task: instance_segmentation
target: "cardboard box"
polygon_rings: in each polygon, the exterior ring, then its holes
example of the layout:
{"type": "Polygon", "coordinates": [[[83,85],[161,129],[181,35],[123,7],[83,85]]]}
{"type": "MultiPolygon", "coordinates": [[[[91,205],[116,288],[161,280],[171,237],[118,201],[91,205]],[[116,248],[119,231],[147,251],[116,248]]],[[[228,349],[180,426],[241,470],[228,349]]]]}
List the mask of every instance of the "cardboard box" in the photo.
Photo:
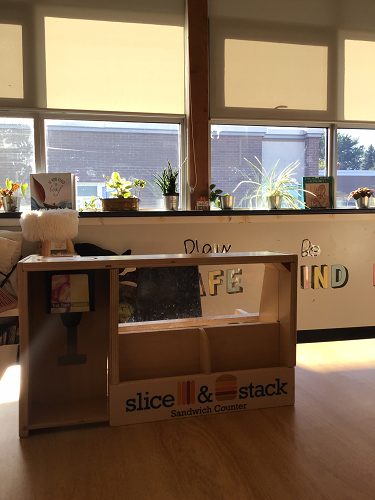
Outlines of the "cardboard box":
{"type": "Polygon", "coordinates": [[[119,335],[120,384],[110,385],[109,393],[110,409],[110,425],[114,426],[194,416],[221,414],[229,412],[289,405],[293,405],[295,401],[295,370],[293,366],[280,366],[280,326],[278,322],[270,323],[261,323],[257,323],[157,331],[139,332],[119,335]]]}

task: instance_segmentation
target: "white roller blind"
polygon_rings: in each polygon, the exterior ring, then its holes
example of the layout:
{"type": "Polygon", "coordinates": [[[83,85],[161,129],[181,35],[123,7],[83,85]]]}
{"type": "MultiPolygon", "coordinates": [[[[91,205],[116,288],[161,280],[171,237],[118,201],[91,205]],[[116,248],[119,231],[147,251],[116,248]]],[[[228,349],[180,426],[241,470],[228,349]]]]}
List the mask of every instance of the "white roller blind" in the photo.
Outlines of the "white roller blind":
{"type": "Polygon", "coordinates": [[[184,46],[185,0],[59,0],[15,0],[11,2],[0,0],[0,73],[0,105],[16,107],[61,109],[91,111],[105,111],[158,114],[184,114],[185,88],[184,82],[185,74],[184,46]],[[11,102],[13,96],[18,98],[11,102]]]}
{"type": "Polygon", "coordinates": [[[227,39],[225,43],[225,73],[224,77],[225,107],[285,109],[327,111],[327,81],[328,47],[295,44],[227,39]]]}
{"type": "Polygon", "coordinates": [[[344,120],[375,121],[375,95],[374,91],[375,79],[375,41],[355,40],[345,39],[345,46],[344,90],[344,120]]]}
{"type": "Polygon", "coordinates": [[[0,24],[0,98],[23,98],[23,69],[22,46],[22,25],[4,24],[0,24]]]}
{"type": "Polygon", "coordinates": [[[244,0],[210,0],[210,118],[227,119],[310,120],[375,122],[375,99],[373,89],[375,78],[375,2],[371,0],[282,0],[270,0],[259,2],[244,0]]]}
{"type": "Polygon", "coordinates": [[[102,21],[45,17],[46,74],[47,107],[52,108],[161,113],[184,113],[184,37],[183,28],[178,26],[102,21]]]}

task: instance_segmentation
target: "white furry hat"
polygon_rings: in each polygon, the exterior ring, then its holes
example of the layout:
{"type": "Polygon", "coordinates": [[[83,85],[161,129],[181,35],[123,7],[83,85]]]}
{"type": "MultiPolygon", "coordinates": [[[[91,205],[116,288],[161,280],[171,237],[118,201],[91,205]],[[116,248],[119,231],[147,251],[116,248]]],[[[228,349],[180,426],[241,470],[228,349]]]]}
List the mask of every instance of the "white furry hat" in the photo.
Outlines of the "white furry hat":
{"type": "Polygon", "coordinates": [[[23,235],[26,240],[31,242],[64,240],[71,239],[78,235],[78,211],[69,209],[53,209],[49,210],[37,210],[21,214],[20,223],[23,235]]]}

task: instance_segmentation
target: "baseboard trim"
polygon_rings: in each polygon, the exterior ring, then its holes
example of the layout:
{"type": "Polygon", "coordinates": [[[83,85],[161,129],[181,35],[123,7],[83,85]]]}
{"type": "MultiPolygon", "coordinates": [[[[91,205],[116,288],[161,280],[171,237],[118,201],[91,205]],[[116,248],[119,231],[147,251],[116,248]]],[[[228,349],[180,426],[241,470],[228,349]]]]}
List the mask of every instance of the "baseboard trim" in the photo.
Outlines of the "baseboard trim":
{"type": "Polygon", "coordinates": [[[365,327],[340,328],[330,329],[306,330],[297,330],[297,343],[308,343],[323,342],[336,341],[353,340],[375,338],[375,326],[369,326],[365,327]]]}

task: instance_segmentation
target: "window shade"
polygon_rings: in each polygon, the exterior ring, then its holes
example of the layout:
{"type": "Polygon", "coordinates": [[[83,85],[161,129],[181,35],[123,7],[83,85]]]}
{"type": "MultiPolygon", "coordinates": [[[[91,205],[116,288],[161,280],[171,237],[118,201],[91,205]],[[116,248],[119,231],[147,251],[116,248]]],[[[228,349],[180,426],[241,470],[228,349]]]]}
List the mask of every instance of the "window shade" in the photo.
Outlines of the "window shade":
{"type": "Polygon", "coordinates": [[[229,107],[285,109],[312,110],[327,111],[327,78],[328,48],[319,46],[227,39],[225,43],[225,106],[229,107]]]}
{"type": "Polygon", "coordinates": [[[185,97],[184,78],[185,65],[184,48],[185,0],[80,0],[12,0],[12,2],[0,0],[2,22],[8,31],[11,25],[19,25],[17,33],[5,33],[3,27],[0,33],[0,64],[1,71],[0,106],[19,108],[59,109],[160,114],[183,114],[185,97]],[[17,98],[12,101],[9,97],[9,83],[3,79],[3,75],[14,78],[18,85],[12,82],[11,87],[17,98]]]}
{"type": "Polygon", "coordinates": [[[174,26],[89,20],[46,17],[45,24],[47,107],[54,108],[161,113],[184,113],[184,36],[182,27],[174,26]]]}
{"type": "Polygon", "coordinates": [[[375,72],[375,41],[355,40],[346,39],[345,42],[345,62],[344,85],[344,119],[348,120],[375,121],[375,96],[374,92],[375,72]]]}
{"type": "Polygon", "coordinates": [[[212,19],[210,26],[210,94],[211,98],[210,107],[211,118],[253,119],[308,119],[315,120],[332,119],[335,113],[336,97],[334,93],[335,67],[331,62],[335,60],[335,37],[325,28],[300,27],[295,25],[280,25],[272,23],[259,23],[243,20],[232,21],[221,19],[212,19]]]}
{"type": "Polygon", "coordinates": [[[23,98],[23,72],[22,49],[22,25],[4,24],[0,24],[0,98],[23,98]]]}
{"type": "Polygon", "coordinates": [[[210,113],[212,119],[262,119],[276,121],[310,120],[319,121],[375,121],[375,100],[372,88],[375,76],[375,2],[371,0],[306,0],[302,2],[298,0],[268,0],[264,2],[250,2],[246,0],[210,0],[210,113]]]}

